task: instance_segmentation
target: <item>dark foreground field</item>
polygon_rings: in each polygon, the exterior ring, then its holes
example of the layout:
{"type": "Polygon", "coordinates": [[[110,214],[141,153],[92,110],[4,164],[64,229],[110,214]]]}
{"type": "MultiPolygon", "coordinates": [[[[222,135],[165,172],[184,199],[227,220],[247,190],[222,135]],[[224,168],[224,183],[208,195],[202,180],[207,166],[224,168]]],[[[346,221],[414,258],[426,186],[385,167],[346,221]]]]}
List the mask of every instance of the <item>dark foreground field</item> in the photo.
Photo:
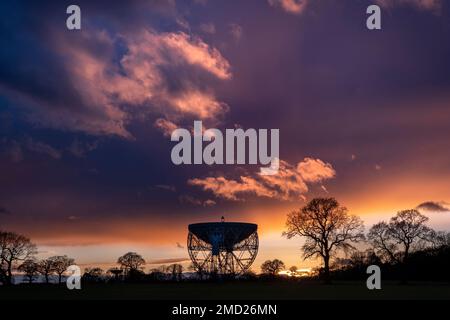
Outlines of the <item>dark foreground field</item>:
{"type": "Polygon", "coordinates": [[[268,299],[272,300],[283,299],[450,299],[450,284],[426,283],[412,283],[405,285],[401,285],[395,282],[383,283],[381,290],[368,290],[363,282],[336,282],[330,286],[315,282],[308,283],[288,282],[250,282],[200,283],[190,282],[174,283],[170,283],[102,284],[89,284],[83,285],[81,290],[69,290],[64,286],[35,284],[31,285],[19,285],[11,287],[0,287],[0,300],[11,299],[15,300],[24,299],[120,299],[169,300],[173,299],[180,300],[205,300],[212,299],[216,300],[231,299],[268,299]]]}

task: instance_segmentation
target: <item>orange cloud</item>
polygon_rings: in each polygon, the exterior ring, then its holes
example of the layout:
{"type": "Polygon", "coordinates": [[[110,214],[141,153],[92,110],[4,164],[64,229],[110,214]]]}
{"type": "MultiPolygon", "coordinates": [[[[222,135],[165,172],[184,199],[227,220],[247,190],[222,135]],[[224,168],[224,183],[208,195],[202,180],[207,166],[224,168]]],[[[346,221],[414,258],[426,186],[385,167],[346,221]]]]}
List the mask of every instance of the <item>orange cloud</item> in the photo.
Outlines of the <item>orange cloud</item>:
{"type": "Polygon", "coordinates": [[[308,0],[268,0],[269,4],[274,7],[279,7],[283,9],[285,11],[289,13],[298,15],[302,13],[305,9],[308,4],[308,0]]]}
{"type": "MultiPolygon", "coordinates": [[[[188,115],[212,121],[227,111],[229,106],[216,99],[211,87],[204,85],[211,77],[220,80],[231,79],[230,65],[217,49],[207,44],[200,39],[182,32],[157,33],[151,30],[146,30],[138,34],[118,35],[110,35],[103,31],[83,33],[76,40],[69,43],[65,36],[54,39],[56,50],[66,61],[64,65],[74,92],[66,95],[72,97],[70,103],[60,101],[40,101],[29,99],[35,108],[31,109],[33,120],[43,125],[69,130],[86,132],[95,135],[115,135],[127,138],[133,138],[125,127],[138,113],[149,112],[158,114],[174,124],[188,115]],[[115,56],[116,47],[119,42],[128,48],[118,62],[115,56]],[[177,85],[173,85],[175,76],[177,85]]],[[[159,122],[159,128],[167,127],[168,123],[159,122]]]]}
{"type": "Polygon", "coordinates": [[[178,128],[178,126],[174,123],[170,121],[165,119],[160,118],[155,121],[154,126],[160,130],[162,133],[163,131],[164,136],[170,137],[170,136],[174,130],[178,128]]]}
{"type": "Polygon", "coordinates": [[[215,48],[209,46],[204,42],[198,38],[193,38],[184,33],[180,32],[181,33],[168,33],[163,35],[161,39],[163,44],[168,48],[173,50],[173,52],[177,53],[190,64],[196,64],[221,79],[231,79],[230,66],[227,60],[223,58],[219,51],[215,48]]]}
{"type": "Polygon", "coordinates": [[[299,198],[308,191],[307,183],[316,183],[335,177],[335,171],[329,163],[326,163],[319,159],[306,158],[295,167],[284,161],[280,161],[280,167],[278,173],[274,175],[264,175],[258,174],[251,176],[240,176],[238,180],[228,179],[223,176],[215,177],[207,177],[202,179],[196,178],[188,180],[188,184],[201,187],[203,190],[213,192],[215,196],[233,201],[244,200],[247,195],[254,195],[260,197],[274,198],[280,200],[294,200],[299,198]]]}

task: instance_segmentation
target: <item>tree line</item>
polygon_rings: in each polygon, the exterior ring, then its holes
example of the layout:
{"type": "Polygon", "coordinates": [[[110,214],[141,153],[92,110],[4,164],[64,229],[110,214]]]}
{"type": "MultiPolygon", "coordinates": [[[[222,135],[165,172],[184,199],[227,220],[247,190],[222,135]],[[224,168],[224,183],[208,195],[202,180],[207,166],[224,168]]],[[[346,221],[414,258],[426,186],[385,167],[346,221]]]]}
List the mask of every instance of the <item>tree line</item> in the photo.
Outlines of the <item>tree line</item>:
{"type": "MultiPolygon", "coordinates": [[[[12,232],[0,231],[0,283],[12,286],[14,271],[21,272],[30,285],[40,274],[45,279],[45,283],[49,284],[52,276],[57,276],[58,284],[62,283],[64,274],[69,266],[75,264],[75,259],[71,258],[66,255],[59,255],[39,260],[36,258],[37,250],[37,246],[32,243],[30,239],[22,235],[12,232]]],[[[105,271],[98,267],[93,267],[85,268],[82,278],[88,282],[102,282],[108,280],[118,281],[129,280],[133,281],[147,279],[180,281],[184,270],[182,265],[175,263],[167,266],[163,265],[158,268],[153,268],[147,276],[143,271],[146,261],[142,256],[135,252],[128,252],[118,258],[117,262],[118,266],[109,269],[105,271]]]]}
{"type": "MultiPolygon", "coordinates": [[[[314,198],[300,209],[287,213],[286,228],[282,235],[288,238],[301,237],[304,241],[301,247],[304,259],[318,258],[323,262],[318,271],[320,278],[329,283],[332,277],[348,278],[365,276],[365,269],[368,265],[375,264],[381,266],[391,275],[406,281],[409,276],[424,279],[430,279],[429,271],[433,270],[437,280],[450,277],[447,271],[450,267],[450,233],[436,231],[427,226],[428,218],[415,209],[404,210],[400,211],[388,221],[382,221],[373,225],[365,235],[363,220],[352,214],[334,198],[314,198]],[[366,247],[365,251],[357,250],[357,243],[360,247],[366,247]]],[[[62,278],[68,266],[75,264],[75,260],[65,255],[55,256],[40,260],[36,260],[37,248],[26,236],[0,230],[0,282],[7,285],[12,284],[13,271],[17,270],[24,274],[29,283],[33,282],[37,275],[43,275],[46,283],[50,283],[50,276],[58,275],[58,283],[62,283],[62,278]]],[[[117,259],[118,267],[111,268],[106,271],[98,267],[86,268],[82,277],[87,281],[118,280],[166,280],[181,281],[184,267],[177,263],[152,269],[148,274],[144,273],[145,259],[136,252],[128,252],[117,259]]],[[[273,277],[286,268],[285,264],[279,259],[265,261],[261,266],[262,273],[273,277]]],[[[192,264],[186,269],[196,273],[198,279],[202,280],[205,274],[204,270],[199,270],[192,264]]],[[[297,274],[297,269],[294,265],[290,270],[291,274],[297,274]]],[[[248,272],[244,277],[255,278],[253,272],[248,272]]]]}
{"type": "MultiPolygon", "coordinates": [[[[425,224],[430,220],[415,209],[401,210],[387,222],[382,221],[372,226],[365,235],[363,221],[355,215],[350,215],[345,207],[340,205],[335,198],[314,198],[301,209],[292,211],[287,215],[286,230],[283,234],[289,239],[300,236],[304,241],[302,249],[304,259],[319,258],[322,262],[322,266],[318,269],[321,278],[328,284],[331,280],[331,273],[342,275],[344,273],[365,276],[365,267],[372,264],[383,265],[385,269],[397,275],[404,281],[416,270],[415,275],[425,277],[425,273],[438,270],[441,276],[445,275],[449,278],[448,272],[444,272],[450,265],[450,233],[434,230],[425,224]],[[358,243],[369,248],[364,251],[360,251],[354,246],[358,243]],[[419,265],[423,268],[420,275],[416,272],[419,265]],[[432,261],[439,264],[428,263],[432,261]],[[344,254],[344,258],[338,254],[344,254]]],[[[271,275],[275,275],[286,267],[282,261],[276,259],[265,261],[261,267],[262,272],[271,275]]]]}
{"type": "Polygon", "coordinates": [[[13,282],[13,272],[16,271],[22,272],[27,279],[29,283],[33,282],[38,274],[43,275],[47,284],[51,275],[58,275],[58,283],[61,283],[63,275],[68,267],[75,263],[74,259],[70,258],[65,255],[55,256],[40,260],[36,260],[37,249],[36,245],[32,243],[30,239],[22,235],[12,232],[0,231],[0,282],[6,285],[11,285],[13,282]]]}

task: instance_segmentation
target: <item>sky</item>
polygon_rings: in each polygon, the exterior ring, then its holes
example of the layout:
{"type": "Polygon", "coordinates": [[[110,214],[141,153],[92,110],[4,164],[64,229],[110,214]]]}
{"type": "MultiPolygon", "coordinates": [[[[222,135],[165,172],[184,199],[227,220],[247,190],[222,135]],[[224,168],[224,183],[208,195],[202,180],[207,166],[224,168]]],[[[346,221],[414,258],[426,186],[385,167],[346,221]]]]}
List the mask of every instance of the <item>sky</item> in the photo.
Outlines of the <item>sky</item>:
{"type": "Polygon", "coordinates": [[[364,220],[366,227],[395,215],[398,210],[416,208],[429,217],[432,228],[450,231],[450,150],[448,146],[450,134],[450,5],[444,0],[341,0],[155,1],[75,1],[82,11],[82,30],[66,29],[66,8],[74,1],[1,1],[0,13],[0,228],[25,234],[38,245],[40,257],[66,253],[83,265],[111,265],[128,250],[140,253],[150,266],[175,262],[189,263],[186,247],[187,224],[208,221],[240,221],[257,223],[261,246],[253,266],[256,271],[264,260],[278,258],[288,266],[311,267],[318,262],[301,260],[301,239],[282,238],[287,213],[301,207],[313,197],[332,197],[364,220]],[[195,120],[201,120],[205,128],[280,129],[280,173],[267,179],[258,174],[260,165],[176,165],[172,164],[170,133],[176,128],[192,129],[195,120]],[[374,3],[381,7],[382,30],[366,29],[366,7],[374,3]]]}

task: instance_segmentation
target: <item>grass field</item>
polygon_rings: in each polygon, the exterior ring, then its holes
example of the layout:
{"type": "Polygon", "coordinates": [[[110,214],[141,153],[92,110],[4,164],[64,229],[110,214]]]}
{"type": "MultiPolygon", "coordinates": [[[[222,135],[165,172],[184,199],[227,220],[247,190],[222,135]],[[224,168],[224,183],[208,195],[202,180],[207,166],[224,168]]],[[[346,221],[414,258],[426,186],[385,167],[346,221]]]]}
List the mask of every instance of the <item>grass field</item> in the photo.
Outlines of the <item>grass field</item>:
{"type": "Polygon", "coordinates": [[[208,282],[200,283],[191,282],[173,283],[145,283],[127,284],[123,283],[111,284],[84,284],[81,290],[68,290],[65,285],[20,285],[9,287],[0,287],[0,300],[40,299],[133,299],[156,300],[196,300],[259,299],[277,300],[282,299],[354,299],[450,299],[450,284],[426,283],[412,283],[405,285],[401,285],[395,282],[383,283],[381,290],[368,290],[364,282],[336,282],[331,285],[326,285],[316,282],[307,283],[289,282],[235,282],[213,283],[208,282]]]}

